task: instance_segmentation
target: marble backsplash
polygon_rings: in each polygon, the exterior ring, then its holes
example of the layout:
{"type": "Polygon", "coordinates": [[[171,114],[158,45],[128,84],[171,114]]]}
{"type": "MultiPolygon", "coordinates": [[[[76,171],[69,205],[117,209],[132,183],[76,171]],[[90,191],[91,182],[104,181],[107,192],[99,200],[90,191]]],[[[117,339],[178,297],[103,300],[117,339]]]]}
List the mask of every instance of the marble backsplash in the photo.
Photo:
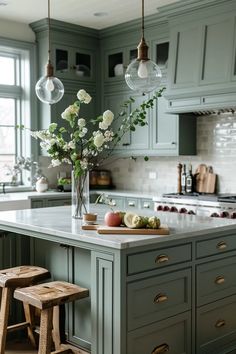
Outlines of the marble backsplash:
{"type": "MultiPolygon", "coordinates": [[[[112,170],[113,182],[118,189],[127,189],[142,192],[146,192],[160,195],[166,192],[176,192],[177,188],[177,167],[178,163],[192,164],[194,172],[199,164],[202,163],[213,166],[214,171],[217,175],[217,192],[226,193],[236,193],[236,180],[235,178],[236,172],[236,113],[224,113],[197,117],[197,156],[159,157],[151,157],[146,163],[141,156],[135,160],[127,158],[113,159],[110,163],[103,166],[103,168],[112,170]]],[[[41,156],[39,161],[41,168],[43,174],[48,178],[50,187],[55,187],[56,183],[57,175],[60,170],[66,171],[68,176],[70,175],[70,166],[66,165],[54,168],[48,168],[50,162],[50,158],[41,156]]]]}

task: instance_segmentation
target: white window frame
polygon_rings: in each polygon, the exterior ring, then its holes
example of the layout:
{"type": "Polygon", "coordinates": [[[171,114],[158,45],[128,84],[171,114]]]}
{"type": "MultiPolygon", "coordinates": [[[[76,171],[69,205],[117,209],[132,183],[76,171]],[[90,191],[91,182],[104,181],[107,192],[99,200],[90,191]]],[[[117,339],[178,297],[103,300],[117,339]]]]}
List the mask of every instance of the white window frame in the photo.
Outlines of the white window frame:
{"type": "MultiPolygon", "coordinates": [[[[6,56],[15,58],[15,62],[17,67],[15,85],[4,85],[0,84],[0,97],[11,98],[16,98],[16,110],[17,124],[21,125],[22,124],[26,127],[33,130],[38,130],[38,125],[37,102],[34,88],[36,80],[36,48],[34,43],[13,40],[0,37],[0,56],[6,56]]],[[[28,130],[21,130],[17,130],[16,143],[16,156],[32,157],[36,162],[38,159],[38,148],[37,143],[32,140],[28,130]]],[[[21,186],[29,186],[28,176],[27,173],[22,173],[21,186]]]]}

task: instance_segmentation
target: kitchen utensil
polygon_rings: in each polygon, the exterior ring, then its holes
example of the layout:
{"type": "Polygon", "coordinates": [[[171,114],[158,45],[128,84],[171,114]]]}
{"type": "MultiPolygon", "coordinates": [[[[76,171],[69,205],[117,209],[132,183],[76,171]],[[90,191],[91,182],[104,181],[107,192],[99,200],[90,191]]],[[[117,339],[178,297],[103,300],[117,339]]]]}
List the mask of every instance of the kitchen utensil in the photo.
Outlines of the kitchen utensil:
{"type": "Polygon", "coordinates": [[[169,230],[168,226],[163,224],[157,229],[148,229],[144,228],[138,229],[133,229],[125,227],[112,227],[101,225],[82,225],[82,229],[85,230],[95,230],[100,234],[131,234],[152,235],[167,235],[169,234],[169,230]]]}

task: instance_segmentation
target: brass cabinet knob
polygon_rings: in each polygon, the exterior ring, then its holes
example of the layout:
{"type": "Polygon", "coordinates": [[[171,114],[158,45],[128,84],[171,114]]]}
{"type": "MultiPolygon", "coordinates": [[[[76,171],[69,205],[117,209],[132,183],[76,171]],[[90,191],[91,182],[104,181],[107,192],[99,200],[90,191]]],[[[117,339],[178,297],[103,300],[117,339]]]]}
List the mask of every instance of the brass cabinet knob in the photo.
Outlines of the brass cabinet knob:
{"type": "Polygon", "coordinates": [[[219,319],[221,320],[219,320],[215,323],[215,327],[218,328],[220,328],[226,325],[226,324],[225,320],[219,319]]]}
{"type": "Polygon", "coordinates": [[[216,249],[223,250],[227,248],[227,243],[224,241],[222,241],[218,243],[216,247],[218,248],[216,249]]]}
{"type": "Polygon", "coordinates": [[[163,263],[169,261],[169,259],[168,255],[163,255],[165,254],[161,255],[158,255],[155,260],[155,263],[163,263]]]}
{"type": "Polygon", "coordinates": [[[159,293],[159,294],[156,295],[153,301],[155,303],[159,303],[167,301],[168,299],[167,295],[159,293]]]}
{"type": "Polygon", "coordinates": [[[224,283],[225,281],[225,280],[224,276],[217,276],[215,279],[215,283],[219,285],[224,283]]]}
{"type": "Polygon", "coordinates": [[[160,354],[165,353],[169,351],[169,345],[165,343],[163,344],[162,344],[154,348],[151,354],[160,354]]]}

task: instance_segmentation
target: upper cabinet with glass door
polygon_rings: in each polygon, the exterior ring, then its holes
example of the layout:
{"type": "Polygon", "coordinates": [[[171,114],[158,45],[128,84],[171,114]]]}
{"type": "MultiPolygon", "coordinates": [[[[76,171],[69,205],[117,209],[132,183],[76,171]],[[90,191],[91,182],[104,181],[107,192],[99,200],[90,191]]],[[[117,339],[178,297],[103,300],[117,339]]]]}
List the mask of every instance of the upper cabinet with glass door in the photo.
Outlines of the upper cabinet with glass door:
{"type": "Polygon", "coordinates": [[[93,58],[94,56],[92,52],[87,50],[70,47],[61,45],[53,44],[53,54],[55,64],[54,65],[55,75],[60,78],[76,80],[90,80],[94,79],[94,67],[93,58]]]}

